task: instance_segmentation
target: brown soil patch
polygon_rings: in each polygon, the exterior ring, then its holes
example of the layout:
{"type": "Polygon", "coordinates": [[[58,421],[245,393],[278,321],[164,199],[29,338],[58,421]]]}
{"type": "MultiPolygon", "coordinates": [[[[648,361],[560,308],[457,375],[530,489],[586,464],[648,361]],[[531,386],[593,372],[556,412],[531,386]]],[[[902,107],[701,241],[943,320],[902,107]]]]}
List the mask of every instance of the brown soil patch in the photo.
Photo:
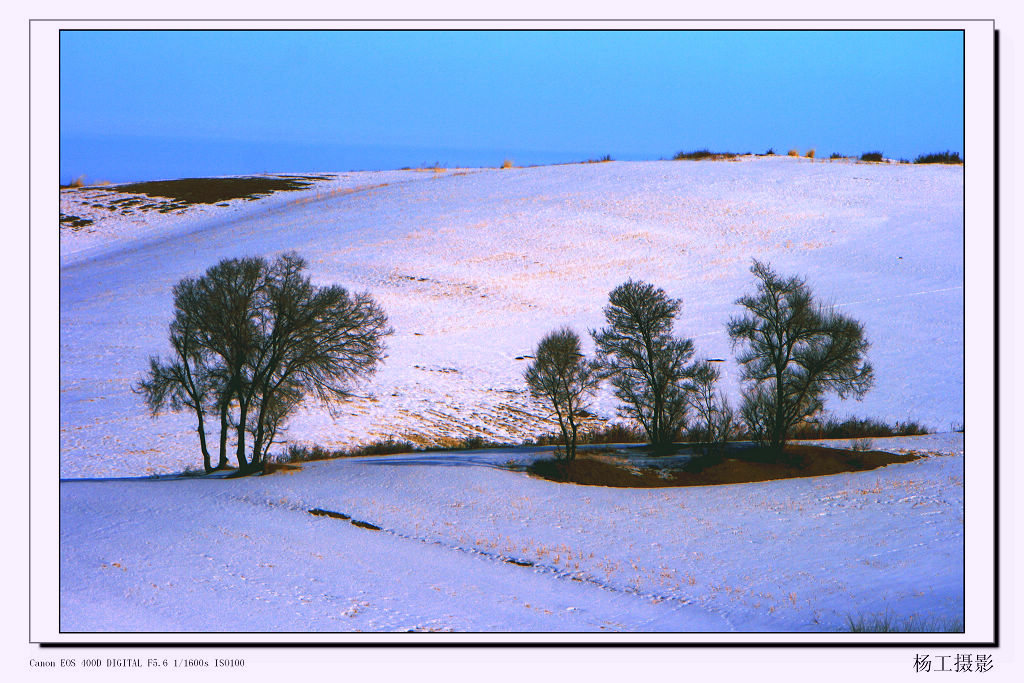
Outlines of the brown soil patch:
{"type": "Polygon", "coordinates": [[[788,445],[782,453],[754,448],[732,449],[721,455],[696,456],[679,466],[643,467],[630,463],[628,458],[582,453],[572,463],[563,463],[552,459],[536,461],[526,469],[532,474],[556,482],[615,487],[642,488],[717,485],[819,476],[876,469],[891,464],[911,462],[922,456],[911,454],[897,454],[878,451],[861,452],[808,445],[788,445]]]}
{"type": "Polygon", "coordinates": [[[326,175],[279,175],[217,178],[192,178],[143,182],[101,187],[101,189],[112,192],[136,194],[169,199],[183,207],[196,204],[214,204],[235,199],[253,200],[276,192],[308,189],[314,182],[331,177],[326,175]]]}

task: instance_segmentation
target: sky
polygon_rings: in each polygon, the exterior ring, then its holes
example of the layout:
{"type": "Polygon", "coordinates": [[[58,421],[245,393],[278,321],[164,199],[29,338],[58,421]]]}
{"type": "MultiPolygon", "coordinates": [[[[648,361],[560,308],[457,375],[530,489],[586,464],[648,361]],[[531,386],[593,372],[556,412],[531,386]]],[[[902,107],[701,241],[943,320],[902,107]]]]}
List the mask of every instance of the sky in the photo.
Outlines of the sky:
{"type": "Polygon", "coordinates": [[[879,151],[896,160],[948,149],[963,154],[963,37],[957,31],[65,31],[60,38],[60,182],[81,176],[113,182],[244,173],[365,170],[425,166],[498,166],[507,158],[520,165],[566,162],[608,156],[623,160],[670,159],[675,152],[705,149],[743,153],[815,149],[818,156],[879,151]]]}

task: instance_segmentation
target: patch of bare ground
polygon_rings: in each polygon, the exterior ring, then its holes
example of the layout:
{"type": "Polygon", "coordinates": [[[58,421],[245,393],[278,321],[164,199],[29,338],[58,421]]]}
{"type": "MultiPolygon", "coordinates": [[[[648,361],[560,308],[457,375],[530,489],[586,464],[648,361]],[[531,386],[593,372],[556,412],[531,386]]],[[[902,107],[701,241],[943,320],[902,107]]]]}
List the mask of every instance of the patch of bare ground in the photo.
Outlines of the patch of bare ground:
{"type": "Polygon", "coordinates": [[[723,454],[697,455],[687,458],[674,457],[663,465],[654,466],[631,462],[629,457],[612,457],[592,452],[580,452],[576,460],[568,463],[552,459],[538,460],[527,467],[527,471],[536,476],[556,482],[624,488],[644,488],[719,485],[819,476],[876,469],[891,464],[911,462],[923,456],[912,454],[900,454],[877,451],[856,451],[809,445],[788,445],[782,453],[760,448],[728,448],[723,454]]]}
{"type": "MultiPolygon", "coordinates": [[[[277,192],[302,190],[311,187],[314,182],[334,177],[326,174],[311,175],[293,175],[193,178],[143,182],[106,186],[100,189],[110,192],[145,195],[151,197],[171,200],[175,208],[182,208],[196,204],[214,204],[237,199],[253,200],[277,192]]],[[[158,210],[165,212],[167,207],[163,206],[158,210]]],[[[138,200],[125,199],[125,202],[138,200]]]]}

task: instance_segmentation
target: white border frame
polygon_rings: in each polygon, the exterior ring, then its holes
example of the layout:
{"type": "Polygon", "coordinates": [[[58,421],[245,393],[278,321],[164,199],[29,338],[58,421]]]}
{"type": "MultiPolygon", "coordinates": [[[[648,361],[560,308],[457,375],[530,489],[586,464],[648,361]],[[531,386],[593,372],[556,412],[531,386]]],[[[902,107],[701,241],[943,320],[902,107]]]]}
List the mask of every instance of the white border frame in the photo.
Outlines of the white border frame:
{"type": "Polygon", "coordinates": [[[995,320],[992,302],[994,280],[993,185],[994,152],[993,29],[992,21],[702,22],[632,21],[628,22],[474,21],[465,22],[375,21],[344,22],[126,21],[46,21],[31,23],[31,361],[31,641],[54,643],[255,643],[380,643],[403,644],[515,643],[596,644],[694,643],[836,645],[879,643],[971,644],[992,642],[994,617],[993,457],[995,444],[990,425],[995,414],[993,360],[995,320]],[[965,349],[966,433],[965,548],[966,634],[626,634],[606,635],[516,634],[258,634],[61,634],[58,627],[59,604],[58,491],[59,469],[59,364],[59,262],[58,207],[55,195],[59,148],[59,29],[89,29],[278,29],[553,29],[759,29],[948,29],[965,30],[965,195],[965,349]]]}

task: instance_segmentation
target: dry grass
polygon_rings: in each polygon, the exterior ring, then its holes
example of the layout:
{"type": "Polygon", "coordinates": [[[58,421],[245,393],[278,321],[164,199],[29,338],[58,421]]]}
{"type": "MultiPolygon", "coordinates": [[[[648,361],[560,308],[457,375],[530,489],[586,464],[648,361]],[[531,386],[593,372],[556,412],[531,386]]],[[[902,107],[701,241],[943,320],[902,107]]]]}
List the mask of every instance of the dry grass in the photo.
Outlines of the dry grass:
{"type": "Polygon", "coordinates": [[[926,617],[915,615],[900,619],[887,612],[881,615],[860,616],[855,619],[851,617],[847,618],[849,632],[858,633],[964,633],[964,628],[963,620],[958,618],[926,617]]]}
{"type": "Polygon", "coordinates": [[[501,169],[506,169],[513,168],[513,160],[509,159],[504,159],[501,165],[501,169]]]}
{"type": "Polygon", "coordinates": [[[85,181],[86,177],[84,174],[79,176],[66,185],[60,185],[59,187],[62,189],[69,189],[80,188],[86,185],[85,181]]]}
{"type": "Polygon", "coordinates": [[[808,158],[813,159],[815,156],[815,149],[812,148],[806,152],[805,157],[808,158]]]}
{"type": "Polygon", "coordinates": [[[787,153],[787,156],[794,157],[799,157],[800,155],[798,150],[794,149],[790,149],[787,153]]]}

